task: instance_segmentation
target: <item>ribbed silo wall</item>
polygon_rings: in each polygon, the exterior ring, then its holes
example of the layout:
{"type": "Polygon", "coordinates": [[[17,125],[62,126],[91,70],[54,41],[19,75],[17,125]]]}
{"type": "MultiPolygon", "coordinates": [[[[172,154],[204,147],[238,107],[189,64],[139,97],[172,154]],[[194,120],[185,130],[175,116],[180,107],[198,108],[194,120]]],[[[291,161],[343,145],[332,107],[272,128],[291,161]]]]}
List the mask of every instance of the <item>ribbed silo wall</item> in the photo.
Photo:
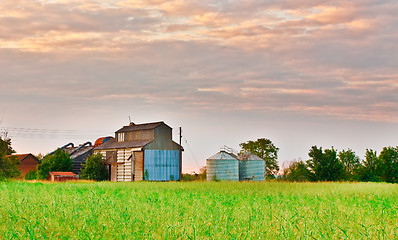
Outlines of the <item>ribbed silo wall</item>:
{"type": "Polygon", "coordinates": [[[239,180],[239,165],[238,160],[234,159],[207,159],[207,180],[209,181],[214,180],[237,181],[239,180]]]}
{"type": "Polygon", "coordinates": [[[179,150],[145,150],[144,155],[144,179],[151,181],[162,181],[179,180],[179,150]]]}
{"type": "Polygon", "coordinates": [[[239,161],[239,180],[241,180],[264,181],[265,177],[264,178],[265,172],[265,162],[262,160],[256,161],[258,160],[241,160],[243,161],[239,161]]]}

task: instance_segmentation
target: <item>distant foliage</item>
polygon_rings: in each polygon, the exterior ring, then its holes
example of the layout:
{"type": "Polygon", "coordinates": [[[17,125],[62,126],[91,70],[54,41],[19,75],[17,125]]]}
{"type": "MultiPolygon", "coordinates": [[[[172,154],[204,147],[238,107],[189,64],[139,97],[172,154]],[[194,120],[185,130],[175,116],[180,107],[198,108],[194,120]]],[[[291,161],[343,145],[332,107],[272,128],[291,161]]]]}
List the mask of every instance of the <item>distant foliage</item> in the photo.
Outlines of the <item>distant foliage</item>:
{"type": "Polygon", "coordinates": [[[341,179],[343,171],[343,165],[339,159],[337,158],[337,154],[336,150],[332,147],[332,149],[327,149],[323,152],[322,147],[318,148],[314,145],[309,152],[310,159],[307,161],[307,165],[310,171],[309,176],[310,180],[315,181],[336,181],[341,179]]]}
{"type": "Polygon", "coordinates": [[[10,155],[14,153],[16,153],[15,152],[11,145],[11,140],[8,136],[8,133],[6,132],[2,132],[0,135],[0,154],[6,155],[10,155]]]}
{"type": "Polygon", "coordinates": [[[382,181],[392,183],[398,183],[398,147],[384,147],[378,156],[376,151],[369,149],[366,150],[365,159],[361,161],[359,157],[351,149],[339,151],[338,155],[336,151],[333,147],[330,149],[322,150],[322,147],[313,146],[309,152],[310,159],[305,162],[301,161],[292,162],[284,171],[284,175],[280,179],[291,181],[304,181],[308,180],[313,181],[353,181],[376,182],[382,181]]]}
{"type": "Polygon", "coordinates": [[[18,167],[19,161],[17,157],[13,156],[6,156],[16,152],[12,149],[11,144],[11,139],[7,137],[7,133],[3,133],[0,137],[0,181],[2,181],[9,178],[14,178],[20,176],[21,173],[18,167]]]}
{"type": "Polygon", "coordinates": [[[343,168],[342,179],[348,181],[359,180],[358,174],[361,166],[359,157],[350,149],[346,150],[343,150],[338,153],[339,160],[340,160],[343,166],[343,168]]]}
{"type": "Polygon", "coordinates": [[[382,166],[382,164],[379,159],[377,155],[377,152],[372,150],[373,149],[367,149],[366,151],[365,158],[362,162],[358,172],[358,177],[360,181],[371,182],[377,182],[381,181],[380,176],[380,170],[382,166]]]}
{"type": "Polygon", "coordinates": [[[200,173],[195,173],[195,172],[191,174],[182,174],[182,181],[205,181],[206,179],[206,167],[202,167],[199,172],[200,173]]]}
{"type": "Polygon", "coordinates": [[[57,149],[54,154],[50,155],[48,155],[44,158],[42,160],[41,164],[38,165],[38,170],[37,174],[38,179],[47,179],[49,176],[49,172],[54,171],[64,171],[71,172],[73,167],[72,162],[73,164],[71,157],[70,159],[70,155],[63,150],[59,149],[57,149]]]}
{"type": "Polygon", "coordinates": [[[380,165],[379,169],[381,174],[380,175],[381,180],[386,182],[393,183],[398,183],[398,147],[384,147],[379,156],[379,161],[380,165]]]}
{"type": "Polygon", "coordinates": [[[265,167],[266,177],[269,179],[275,178],[275,176],[278,172],[279,170],[278,161],[277,163],[279,147],[278,149],[274,144],[273,144],[271,140],[263,138],[261,138],[254,141],[248,141],[244,143],[241,143],[240,146],[244,152],[250,152],[256,155],[265,161],[265,167]]]}
{"type": "Polygon", "coordinates": [[[85,179],[92,180],[101,181],[108,180],[108,172],[103,163],[103,159],[101,154],[94,154],[87,158],[86,162],[83,166],[80,176],[81,179],[85,179]]]}
{"type": "Polygon", "coordinates": [[[297,182],[309,181],[309,175],[310,173],[305,162],[301,161],[293,161],[289,166],[289,167],[284,170],[284,179],[288,181],[297,182]]]}

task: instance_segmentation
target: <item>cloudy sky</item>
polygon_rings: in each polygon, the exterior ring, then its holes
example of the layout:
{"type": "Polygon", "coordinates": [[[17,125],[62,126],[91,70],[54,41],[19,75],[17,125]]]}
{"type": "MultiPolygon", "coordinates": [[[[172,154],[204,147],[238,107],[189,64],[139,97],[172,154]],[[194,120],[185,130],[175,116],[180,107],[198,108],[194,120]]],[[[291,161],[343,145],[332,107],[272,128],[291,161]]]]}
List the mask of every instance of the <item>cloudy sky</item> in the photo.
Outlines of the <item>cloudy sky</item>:
{"type": "Polygon", "coordinates": [[[394,0],[325,1],[313,0],[207,0],[199,1],[177,0],[127,0],[123,1],[87,0],[0,0],[0,128],[8,130],[17,153],[46,153],[69,142],[77,144],[112,134],[131,120],[136,123],[164,121],[173,128],[174,140],[178,141],[178,126],[183,128],[184,171],[188,172],[205,165],[205,159],[218,152],[223,144],[239,150],[239,143],[260,138],[270,138],[279,149],[280,164],[296,159],[307,160],[309,148],[314,145],[340,150],[351,148],[362,158],[367,147],[379,151],[385,146],[396,146],[398,141],[398,3],[394,0]]]}

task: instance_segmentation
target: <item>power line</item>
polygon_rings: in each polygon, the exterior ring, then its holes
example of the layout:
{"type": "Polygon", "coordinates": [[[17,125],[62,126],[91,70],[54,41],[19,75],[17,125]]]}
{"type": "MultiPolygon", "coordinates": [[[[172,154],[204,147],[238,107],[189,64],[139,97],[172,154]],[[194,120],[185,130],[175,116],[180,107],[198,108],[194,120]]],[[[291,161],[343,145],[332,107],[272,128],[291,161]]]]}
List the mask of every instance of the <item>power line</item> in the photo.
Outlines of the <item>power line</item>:
{"type": "Polygon", "coordinates": [[[17,127],[0,127],[1,132],[7,132],[10,138],[31,138],[48,139],[71,138],[77,138],[82,139],[93,138],[99,136],[98,132],[103,132],[103,130],[99,131],[100,130],[74,130],[52,129],[26,128],[17,127]]]}
{"type": "Polygon", "coordinates": [[[193,152],[188,143],[187,139],[183,136],[183,138],[188,148],[188,149],[192,156],[198,168],[199,168],[201,167],[196,158],[193,152]]]}

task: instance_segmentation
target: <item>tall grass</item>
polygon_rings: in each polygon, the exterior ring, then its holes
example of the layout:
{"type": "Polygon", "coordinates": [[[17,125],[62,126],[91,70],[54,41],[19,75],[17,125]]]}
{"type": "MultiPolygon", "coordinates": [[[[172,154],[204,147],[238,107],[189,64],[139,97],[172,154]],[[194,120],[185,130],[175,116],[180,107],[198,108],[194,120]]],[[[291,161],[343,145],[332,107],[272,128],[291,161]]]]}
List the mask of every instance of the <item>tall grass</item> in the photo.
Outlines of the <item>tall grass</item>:
{"type": "Polygon", "coordinates": [[[0,239],[288,239],[318,239],[322,238],[333,239],[398,239],[398,185],[379,183],[289,183],[267,182],[258,183],[250,182],[233,183],[229,182],[171,182],[167,183],[153,182],[113,183],[108,182],[94,183],[64,183],[52,184],[17,182],[0,183],[0,239]]]}

